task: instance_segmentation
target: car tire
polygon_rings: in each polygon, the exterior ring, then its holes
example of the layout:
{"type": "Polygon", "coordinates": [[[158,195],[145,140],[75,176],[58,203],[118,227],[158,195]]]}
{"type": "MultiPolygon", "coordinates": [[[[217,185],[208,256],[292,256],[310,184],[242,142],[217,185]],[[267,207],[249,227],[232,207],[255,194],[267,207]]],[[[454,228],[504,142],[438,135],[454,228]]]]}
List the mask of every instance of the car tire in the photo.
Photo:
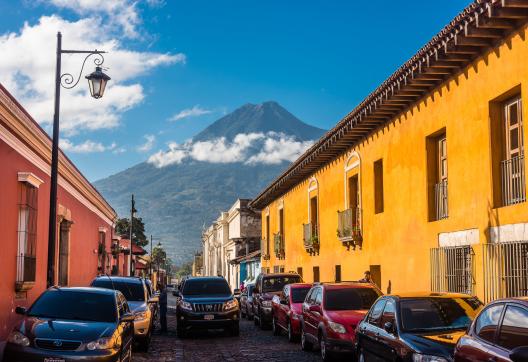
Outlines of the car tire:
{"type": "Polygon", "coordinates": [[[365,362],[365,358],[362,350],[360,349],[358,349],[358,353],[357,360],[359,362],[365,362]]]}
{"type": "Polygon", "coordinates": [[[313,347],[313,344],[307,340],[305,332],[304,333],[304,328],[302,328],[301,333],[301,349],[304,351],[312,351],[313,347]]]}
{"type": "Polygon", "coordinates": [[[266,326],[263,319],[261,311],[259,311],[259,326],[261,330],[263,330],[267,327],[266,326]]]}
{"type": "Polygon", "coordinates": [[[296,341],[297,338],[296,337],[293,332],[292,326],[290,320],[288,320],[287,325],[288,341],[292,343],[296,341]]]}
{"type": "Polygon", "coordinates": [[[230,330],[230,334],[235,337],[238,337],[240,334],[240,330],[239,323],[235,323],[231,326],[230,330]]]}
{"type": "Polygon", "coordinates": [[[251,321],[251,320],[255,319],[253,317],[253,313],[248,310],[247,315],[247,320],[251,321]]]}
{"type": "Polygon", "coordinates": [[[277,324],[275,317],[272,317],[272,332],[274,336],[279,336],[281,333],[280,327],[277,324]]]}
{"type": "Polygon", "coordinates": [[[326,337],[322,334],[320,334],[319,339],[319,345],[321,357],[323,361],[324,362],[328,362],[333,361],[333,357],[331,352],[327,349],[326,337]]]}
{"type": "Polygon", "coordinates": [[[253,317],[254,325],[257,326],[259,325],[259,323],[258,319],[256,315],[253,315],[253,317]]]}
{"type": "Polygon", "coordinates": [[[177,323],[177,337],[181,339],[182,339],[186,337],[186,331],[185,326],[181,325],[179,324],[181,323],[177,323]]]}
{"type": "Polygon", "coordinates": [[[243,309],[240,310],[241,316],[242,318],[246,318],[247,314],[243,309]]]}
{"type": "Polygon", "coordinates": [[[121,362],[131,362],[132,360],[132,343],[130,343],[128,348],[127,348],[126,352],[123,352],[119,360],[121,362]]]}

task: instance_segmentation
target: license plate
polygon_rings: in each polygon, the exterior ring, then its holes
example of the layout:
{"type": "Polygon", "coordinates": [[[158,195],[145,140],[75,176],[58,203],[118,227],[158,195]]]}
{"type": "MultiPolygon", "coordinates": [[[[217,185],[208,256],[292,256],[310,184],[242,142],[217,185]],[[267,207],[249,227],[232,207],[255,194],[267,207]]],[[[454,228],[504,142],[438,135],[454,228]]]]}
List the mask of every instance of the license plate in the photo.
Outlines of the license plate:
{"type": "Polygon", "coordinates": [[[204,320],[212,320],[214,319],[214,315],[204,315],[204,320]]]}
{"type": "Polygon", "coordinates": [[[48,358],[44,358],[44,362],[65,362],[65,359],[60,358],[56,358],[50,357],[48,358]]]}

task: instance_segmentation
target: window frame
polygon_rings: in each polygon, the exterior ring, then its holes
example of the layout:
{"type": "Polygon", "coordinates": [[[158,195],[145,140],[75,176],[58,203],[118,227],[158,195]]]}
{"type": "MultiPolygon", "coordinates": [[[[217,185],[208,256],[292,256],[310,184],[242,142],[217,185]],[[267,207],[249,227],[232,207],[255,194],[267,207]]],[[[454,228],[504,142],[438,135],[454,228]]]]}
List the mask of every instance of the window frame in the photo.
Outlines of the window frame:
{"type": "Polygon", "coordinates": [[[493,343],[493,345],[505,351],[511,351],[517,347],[515,347],[512,349],[508,349],[504,347],[499,344],[502,327],[506,313],[509,307],[518,308],[528,313],[528,307],[522,304],[518,303],[504,303],[504,308],[501,314],[500,321],[500,322],[497,329],[495,333],[495,340],[493,343]]]}
{"type": "Polygon", "coordinates": [[[380,327],[379,323],[383,314],[387,300],[387,298],[383,298],[378,300],[373,304],[366,317],[365,320],[369,325],[376,327],[380,327]],[[373,315],[376,304],[377,305],[381,303],[382,305],[380,315],[379,315],[375,324],[371,320],[372,315],[373,315]]]}
{"type": "Polygon", "coordinates": [[[18,201],[17,230],[17,258],[22,258],[22,261],[17,261],[16,284],[17,291],[23,291],[31,288],[36,281],[37,277],[36,269],[38,225],[38,209],[39,187],[33,183],[26,180],[21,180],[19,174],[19,182],[16,184],[19,189],[18,201]],[[32,258],[34,275],[28,279],[27,274],[27,258],[32,258]]]}
{"type": "Polygon", "coordinates": [[[500,347],[496,343],[498,335],[498,331],[499,331],[501,326],[504,313],[505,312],[507,303],[496,303],[487,306],[483,309],[475,319],[473,323],[473,331],[475,338],[484,343],[491,344],[500,347]],[[482,317],[483,313],[489,309],[499,306],[503,308],[502,309],[497,323],[497,327],[494,333],[493,340],[491,341],[487,340],[480,336],[477,330],[477,326],[478,320],[482,317]]]}
{"type": "Polygon", "coordinates": [[[520,94],[519,94],[503,102],[502,107],[503,118],[504,140],[503,140],[505,148],[505,160],[509,160],[513,158],[518,157],[524,154],[524,140],[523,129],[524,129],[522,113],[522,98],[520,94]],[[511,114],[509,111],[514,104],[517,108],[517,122],[513,127],[510,120],[511,114]],[[511,147],[511,133],[515,128],[517,131],[517,147],[514,152],[511,147]],[[512,157],[512,153],[517,152],[517,155],[512,157]]]}

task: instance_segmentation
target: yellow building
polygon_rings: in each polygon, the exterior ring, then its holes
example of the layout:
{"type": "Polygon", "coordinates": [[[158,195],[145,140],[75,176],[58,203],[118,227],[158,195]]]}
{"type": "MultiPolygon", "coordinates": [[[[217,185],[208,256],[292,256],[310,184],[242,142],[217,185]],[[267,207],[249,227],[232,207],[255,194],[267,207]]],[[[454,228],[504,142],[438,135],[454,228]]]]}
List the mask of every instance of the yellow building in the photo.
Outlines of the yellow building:
{"type": "Polygon", "coordinates": [[[398,292],[424,290],[469,292],[487,300],[503,296],[528,294],[528,209],[526,201],[523,117],[527,114],[521,103],[528,103],[528,0],[507,1],[483,0],[471,4],[411,59],[400,68],[254,199],[251,206],[262,211],[262,268],[271,271],[297,271],[308,281],[358,280],[367,269],[384,291],[398,292]]]}

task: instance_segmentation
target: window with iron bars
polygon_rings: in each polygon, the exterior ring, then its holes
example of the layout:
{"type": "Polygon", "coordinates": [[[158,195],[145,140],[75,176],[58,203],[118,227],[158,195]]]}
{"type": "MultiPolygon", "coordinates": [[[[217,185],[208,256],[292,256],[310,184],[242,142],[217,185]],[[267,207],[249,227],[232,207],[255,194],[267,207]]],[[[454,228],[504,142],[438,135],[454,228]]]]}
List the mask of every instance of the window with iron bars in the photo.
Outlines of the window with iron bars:
{"type": "Polygon", "coordinates": [[[483,247],[484,283],[484,292],[485,302],[500,298],[513,297],[528,296],[528,241],[518,241],[516,242],[507,242],[484,244],[483,247]]]}
{"type": "Polygon", "coordinates": [[[17,290],[23,290],[25,283],[31,283],[35,282],[36,274],[36,247],[38,203],[38,189],[29,183],[25,182],[19,182],[19,199],[18,242],[17,265],[17,275],[16,284],[17,290]]]}
{"type": "Polygon", "coordinates": [[[443,247],[431,249],[431,290],[434,292],[450,292],[472,294],[474,293],[474,252],[471,246],[457,246],[453,247],[443,247]]]}

